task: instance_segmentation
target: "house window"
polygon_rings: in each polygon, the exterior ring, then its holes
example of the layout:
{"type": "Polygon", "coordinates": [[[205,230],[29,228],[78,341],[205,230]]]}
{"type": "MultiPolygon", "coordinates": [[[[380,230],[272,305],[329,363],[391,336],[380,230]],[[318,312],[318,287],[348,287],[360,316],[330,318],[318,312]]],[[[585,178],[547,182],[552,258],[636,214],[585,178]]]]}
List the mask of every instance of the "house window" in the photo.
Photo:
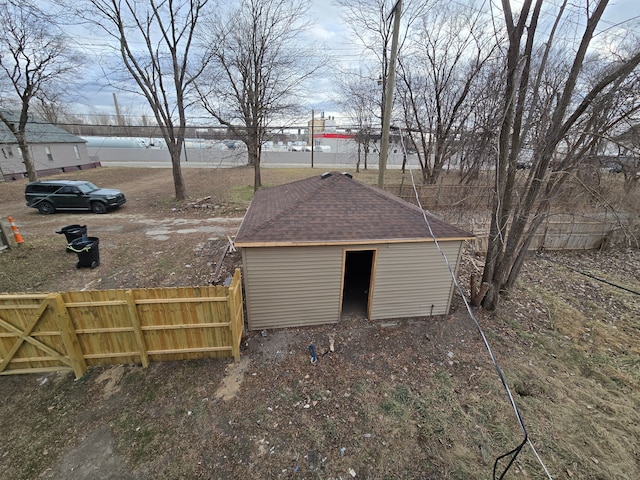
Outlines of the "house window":
{"type": "Polygon", "coordinates": [[[53,158],[50,147],[46,146],[45,147],[45,152],[47,157],[49,161],[53,161],[53,158]]]}
{"type": "Polygon", "coordinates": [[[74,150],[75,156],[77,160],[80,160],[80,154],[79,149],[77,145],[74,145],[74,150]]]}

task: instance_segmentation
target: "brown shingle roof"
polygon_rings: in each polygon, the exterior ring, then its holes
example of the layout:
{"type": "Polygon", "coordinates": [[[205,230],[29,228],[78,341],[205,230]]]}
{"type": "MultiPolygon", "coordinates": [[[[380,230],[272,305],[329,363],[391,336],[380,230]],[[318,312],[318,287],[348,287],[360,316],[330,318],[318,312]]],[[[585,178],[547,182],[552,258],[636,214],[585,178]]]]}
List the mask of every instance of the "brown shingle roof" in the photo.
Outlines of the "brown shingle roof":
{"type": "MultiPolygon", "coordinates": [[[[412,241],[428,241],[432,238],[421,209],[392,195],[385,191],[359,182],[339,173],[333,173],[323,179],[321,175],[256,192],[236,237],[236,245],[241,246],[311,245],[412,241]]],[[[472,234],[449,224],[427,212],[428,219],[437,240],[473,238],[472,234]]]]}
{"type": "MultiPolygon", "coordinates": [[[[70,133],[54,125],[36,117],[30,116],[25,128],[25,133],[28,143],[32,144],[55,143],[86,143],[86,140],[70,133]]],[[[5,144],[16,144],[17,140],[6,125],[0,121],[0,143],[5,144]]],[[[2,110],[2,113],[5,118],[17,124],[19,121],[19,114],[16,112],[2,110]]]]}

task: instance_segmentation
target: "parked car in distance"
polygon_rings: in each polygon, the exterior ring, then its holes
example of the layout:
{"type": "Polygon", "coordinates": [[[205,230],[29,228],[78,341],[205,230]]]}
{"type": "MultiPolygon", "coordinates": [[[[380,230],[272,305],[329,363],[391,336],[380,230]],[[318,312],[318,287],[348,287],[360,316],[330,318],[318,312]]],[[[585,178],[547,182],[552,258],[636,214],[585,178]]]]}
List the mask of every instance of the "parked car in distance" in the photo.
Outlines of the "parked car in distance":
{"type": "Polygon", "coordinates": [[[532,163],[529,161],[518,161],[516,166],[517,170],[530,169],[532,168],[532,163]]]}
{"type": "Polygon", "coordinates": [[[47,180],[28,183],[25,188],[26,205],[37,209],[42,214],[51,214],[59,210],[85,210],[100,214],[106,213],[110,209],[120,207],[126,203],[125,195],[120,190],[100,188],[88,181],[68,180],[47,180]]]}
{"type": "Polygon", "coordinates": [[[622,164],[614,162],[611,162],[608,166],[608,172],[611,173],[622,173],[623,171],[623,169],[622,164]]]}

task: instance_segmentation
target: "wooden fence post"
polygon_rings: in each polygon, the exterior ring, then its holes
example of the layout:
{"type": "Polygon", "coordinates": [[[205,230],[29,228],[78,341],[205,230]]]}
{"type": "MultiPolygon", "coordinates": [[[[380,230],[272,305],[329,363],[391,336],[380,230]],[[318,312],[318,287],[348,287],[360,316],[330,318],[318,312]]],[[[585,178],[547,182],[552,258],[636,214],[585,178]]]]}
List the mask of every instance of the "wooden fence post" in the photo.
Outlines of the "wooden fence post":
{"type": "MultiPolygon", "coordinates": [[[[0,221],[0,250],[7,248],[7,249],[11,249],[11,245],[8,239],[8,237],[3,224],[0,221]]],[[[1,174],[0,177],[1,179],[1,174]]]]}
{"type": "Polygon", "coordinates": [[[227,309],[228,307],[231,322],[232,348],[232,353],[235,361],[240,361],[240,345],[244,327],[244,319],[242,303],[242,290],[240,269],[236,269],[230,286],[227,291],[227,309]]]}
{"type": "Polygon", "coordinates": [[[148,368],[149,364],[148,354],[141,328],[140,320],[137,311],[134,295],[132,290],[127,290],[125,294],[129,316],[133,329],[134,335],[139,352],[140,352],[141,362],[144,368],[148,368]]]}
{"type": "Polygon", "coordinates": [[[77,380],[81,378],[87,370],[87,366],[75,330],[75,328],[70,318],[63,299],[60,294],[49,294],[47,299],[54,308],[56,324],[59,330],[73,369],[77,380]]]}

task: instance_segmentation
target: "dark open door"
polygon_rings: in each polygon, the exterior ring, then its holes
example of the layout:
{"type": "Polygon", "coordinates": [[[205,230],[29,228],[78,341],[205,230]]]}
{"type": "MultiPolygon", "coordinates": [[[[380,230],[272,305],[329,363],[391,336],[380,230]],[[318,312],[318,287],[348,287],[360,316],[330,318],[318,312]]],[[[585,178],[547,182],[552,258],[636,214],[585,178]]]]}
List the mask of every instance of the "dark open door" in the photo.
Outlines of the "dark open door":
{"type": "Polygon", "coordinates": [[[368,316],[369,301],[372,284],[372,276],[374,257],[374,250],[360,250],[358,251],[345,251],[345,262],[343,282],[342,303],[342,315],[349,315],[368,316]]]}

